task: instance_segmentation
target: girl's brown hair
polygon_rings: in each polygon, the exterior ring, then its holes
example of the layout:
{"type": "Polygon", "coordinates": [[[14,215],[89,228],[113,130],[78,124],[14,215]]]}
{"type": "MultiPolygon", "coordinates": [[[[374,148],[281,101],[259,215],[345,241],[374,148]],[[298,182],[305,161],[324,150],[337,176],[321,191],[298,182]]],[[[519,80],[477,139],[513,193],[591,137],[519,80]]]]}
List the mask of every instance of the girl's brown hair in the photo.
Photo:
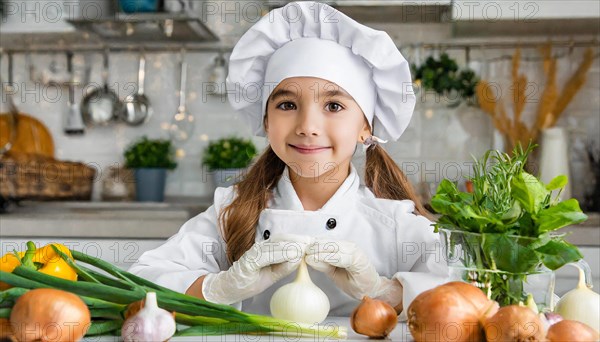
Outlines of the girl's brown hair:
{"type": "MultiPolygon", "coordinates": [[[[227,259],[232,263],[240,258],[255,243],[255,236],[260,214],[267,206],[273,189],[277,184],[285,169],[285,164],[274,152],[269,145],[249,170],[243,180],[236,184],[237,195],[230,204],[221,211],[219,218],[223,231],[224,239],[227,245],[227,259]]],[[[365,183],[373,192],[376,197],[395,200],[411,199],[415,204],[416,213],[428,217],[428,213],[424,208],[405,175],[385,150],[380,145],[370,146],[366,153],[365,183]]]]}

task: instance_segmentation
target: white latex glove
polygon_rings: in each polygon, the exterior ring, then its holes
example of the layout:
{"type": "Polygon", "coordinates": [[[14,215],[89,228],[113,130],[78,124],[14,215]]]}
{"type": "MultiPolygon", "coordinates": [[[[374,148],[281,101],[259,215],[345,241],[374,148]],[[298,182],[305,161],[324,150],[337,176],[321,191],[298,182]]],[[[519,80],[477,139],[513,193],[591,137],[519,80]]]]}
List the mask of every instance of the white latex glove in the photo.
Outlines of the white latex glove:
{"type": "Polygon", "coordinates": [[[382,300],[395,307],[402,302],[403,288],[399,281],[380,276],[368,258],[354,243],[346,241],[316,240],[307,247],[307,254],[305,258],[308,265],[317,270],[323,272],[341,289],[347,294],[360,301],[365,296],[382,300]]]}
{"type": "Polygon", "coordinates": [[[288,234],[273,237],[267,240],[256,243],[237,260],[232,265],[228,270],[206,275],[202,285],[202,294],[207,301],[220,304],[233,304],[261,293],[279,280],[288,275],[298,268],[308,244],[312,242],[312,238],[308,236],[288,234]]]}

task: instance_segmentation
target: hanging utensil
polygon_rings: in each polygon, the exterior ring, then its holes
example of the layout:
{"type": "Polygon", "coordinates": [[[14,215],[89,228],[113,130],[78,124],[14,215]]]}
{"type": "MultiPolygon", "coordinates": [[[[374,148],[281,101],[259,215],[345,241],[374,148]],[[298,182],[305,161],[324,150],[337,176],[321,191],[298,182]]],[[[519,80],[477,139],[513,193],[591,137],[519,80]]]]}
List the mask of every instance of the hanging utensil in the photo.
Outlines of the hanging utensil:
{"type": "Polygon", "coordinates": [[[122,115],[121,112],[125,110],[125,107],[115,92],[109,89],[108,85],[109,55],[109,51],[105,50],[103,57],[103,63],[102,78],[104,84],[102,88],[98,88],[85,96],[82,102],[82,110],[83,120],[87,126],[104,125],[109,124],[122,115]]]}
{"type": "Polygon", "coordinates": [[[183,142],[188,140],[192,135],[195,125],[194,115],[186,110],[186,92],[187,70],[187,64],[185,60],[185,49],[182,49],[181,58],[180,95],[180,102],[177,113],[173,117],[170,127],[170,133],[171,139],[177,142],[183,142]]]}
{"type": "Polygon", "coordinates": [[[68,84],[69,93],[68,104],[68,108],[63,129],[64,133],[68,135],[79,135],[84,133],[85,129],[83,122],[79,105],[75,100],[75,94],[74,75],[72,63],[73,59],[73,53],[69,51],[67,54],[67,70],[71,78],[68,84]]]}
{"type": "Polygon", "coordinates": [[[16,91],[13,87],[13,58],[12,53],[8,53],[8,82],[3,89],[8,99],[9,112],[0,114],[0,155],[7,153],[10,149],[10,154],[29,155],[38,155],[52,158],[54,155],[54,143],[51,134],[45,125],[37,119],[18,110],[14,102],[14,98],[16,91]]]}
{"type": "MultiPolygon", "coordinates": [[[[0,148],[0,156],[9,151],[12,147],[16,139],[17,125],[17,119],[19,112],[14,102],[13,95],[13,89],[12,85],[13,79],[13,58],[12,53],[8,53],[8,81],[5,85],[3,82],[3,91],[7,96],[9,111],[6,115],[8,125],[7,129],[9,130],[8,139],[0,148]]],[[[1,134],[5,137],[7,135],[1,134]]]]}
{"type": "Polygon", "coordinates": [[[146,123],[152,114],[152,110],[149,99],[144,93],[145,71],[145,67],[146,61],[144,53],[142,52],[139,59],[138,84],[138,89],[137,93],[127,96],[125,100],[125,110],[121,112],[124,115],[120,118],[129,125],[136,126],[146,123]]]}

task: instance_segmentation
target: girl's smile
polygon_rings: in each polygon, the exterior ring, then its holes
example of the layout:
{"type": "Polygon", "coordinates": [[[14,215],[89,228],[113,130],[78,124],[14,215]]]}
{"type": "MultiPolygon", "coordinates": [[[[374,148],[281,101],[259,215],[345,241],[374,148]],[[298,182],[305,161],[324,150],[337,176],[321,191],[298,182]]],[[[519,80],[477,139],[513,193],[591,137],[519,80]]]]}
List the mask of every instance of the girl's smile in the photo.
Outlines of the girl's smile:
{"type": "Polygon", "coordinates": [[[320,153],[325,151],[331,149],[331,147],[322,146],[308,145],[295,145],[289,144],[289,146],[296,150],[298,152],[302,154],[311,154],[320,153]]]}

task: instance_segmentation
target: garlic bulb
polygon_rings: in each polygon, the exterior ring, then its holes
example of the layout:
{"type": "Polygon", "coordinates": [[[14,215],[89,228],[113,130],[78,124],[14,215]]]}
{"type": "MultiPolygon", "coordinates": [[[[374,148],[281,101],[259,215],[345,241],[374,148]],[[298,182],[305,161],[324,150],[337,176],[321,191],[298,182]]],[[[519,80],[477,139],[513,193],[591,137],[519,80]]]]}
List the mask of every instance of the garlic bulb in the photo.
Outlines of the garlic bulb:
{"type": "Polygon", "coordinates": [[[585,277],[583,269],[576,264],[571,264],[579,267],[579,281],[576,288],[568,292],[560,299],[555,308],[555,312],[561,315],[565,319],[578,321],[587,324],[598,332],[600,332],[600,295],[591,290],[586,284],[585,277]]]}
{"type": "Polygon", "coordinates": [[[327,317],[330,307],[329,299],[323,291],[313,283],[309,275],[306,263],[302,260],[295,280],[291,283],[285,285],[278,289],[273,295],[270,302],[270,310],[273,317],[283,319],[309,324],[320,323],[327,317]]]}
{"type": "Polygon", "coordinates": [[[165,341],[172,337],[176,331],[176,324],[172,314],[165,310],[158,307],[157,300],[155,292],[147,292],[144,306],[139,312],[125,321],[122,327],[122,337],[124,342],[153,341],[160,342],[165,341]]]}

